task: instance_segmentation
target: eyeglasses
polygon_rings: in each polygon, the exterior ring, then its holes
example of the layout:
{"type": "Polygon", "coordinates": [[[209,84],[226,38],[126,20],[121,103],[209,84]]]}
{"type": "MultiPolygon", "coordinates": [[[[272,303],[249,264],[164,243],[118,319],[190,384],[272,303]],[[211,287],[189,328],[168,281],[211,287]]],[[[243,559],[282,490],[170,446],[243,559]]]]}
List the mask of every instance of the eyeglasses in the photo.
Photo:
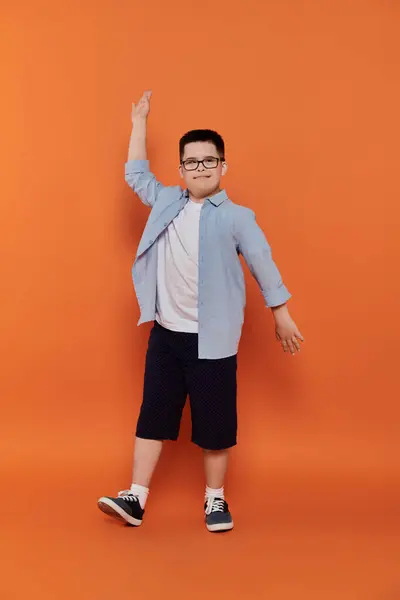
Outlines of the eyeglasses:
{"type": "Polygon", "coordinates": [[[200,164],[202,164],[204,168],[208,169],[212,169],[217,167],[219,163],[225,160],[215,157],[207,157],[202,160],[199,160],[190,158],[186,160],[181,162],[182,165],[186,171],[192,171],[197,170],[200,164]]]}

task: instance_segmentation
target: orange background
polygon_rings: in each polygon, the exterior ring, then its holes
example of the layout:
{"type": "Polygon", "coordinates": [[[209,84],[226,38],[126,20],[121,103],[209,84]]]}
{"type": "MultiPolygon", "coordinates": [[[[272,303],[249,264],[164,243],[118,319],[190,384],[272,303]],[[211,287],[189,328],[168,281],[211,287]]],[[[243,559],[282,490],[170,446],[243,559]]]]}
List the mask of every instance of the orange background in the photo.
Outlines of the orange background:
{"type": "Polygon", "coordinates": [[[5,78],[1,100],[2,138],[1,296],[2,500],[1,598],[109,599],[124,595],[144,598],[233,598],[386,600],[400,597],[399,552],[399,324],[398,320],[399,204],[400,9],[395,2],[358,0],[271,0],[182,2],[178,0],[79,2],[26,1],[2,6],[1,46],[5,78]],[[96,497],[130,486],[133,434],[141,398],[144,359],[149,325],[137,329],[138,309],[131,282],[131,264],[148,213],[123,181],[130,129],[131,104],[147,87],[153,90],[148,149],[153,169],[164,183],[177,184],[178,139],[188,128],[214,127],[225,137],[230,170],[225,183],[231,199],[253,208],[274,250],[275,259],[293,296],[291,311],[307,341],[299,357],[286,357],[274,340],[273,324],[254,281],[248,275],[248,303],[239,367],[240,444],[233,454],[227,489],[237,525],[234,533],[210,537],[202,523],[203,476],[200,452],[189,443],[190,419],[186,411],[180,443],[166,447],[152,489],[144,526],[139,531],[112,524],[96,509],[96,497]]]}

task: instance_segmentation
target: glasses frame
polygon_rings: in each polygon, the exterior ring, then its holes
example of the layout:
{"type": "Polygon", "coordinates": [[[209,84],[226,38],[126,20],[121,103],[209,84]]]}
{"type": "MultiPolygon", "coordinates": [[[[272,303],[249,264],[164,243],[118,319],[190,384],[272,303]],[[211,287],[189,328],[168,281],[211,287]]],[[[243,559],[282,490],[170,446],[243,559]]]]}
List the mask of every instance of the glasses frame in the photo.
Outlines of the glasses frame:
{"type": "Polygon", "coordinates": [[[188,159],[184,161],[181,161],[181,164],[184,169],[188,172],[195,171],[197,170],[200,164],[202,164],[204,168],[209,170],[217,168],[219,164],[225,162],[225,158],[214,157],[208,156],[210,157],[207,157],[202,160],[192,159],[188,159]],[[203,163],[208,159],[209,159],[212,158],[217,161],[217,164],[213,167],[208,167],[203,163]],[[185,165],[185,163],[189,160],[194,162],[198,162],[196,168],[192,169],[187,169],[185,165]]]}

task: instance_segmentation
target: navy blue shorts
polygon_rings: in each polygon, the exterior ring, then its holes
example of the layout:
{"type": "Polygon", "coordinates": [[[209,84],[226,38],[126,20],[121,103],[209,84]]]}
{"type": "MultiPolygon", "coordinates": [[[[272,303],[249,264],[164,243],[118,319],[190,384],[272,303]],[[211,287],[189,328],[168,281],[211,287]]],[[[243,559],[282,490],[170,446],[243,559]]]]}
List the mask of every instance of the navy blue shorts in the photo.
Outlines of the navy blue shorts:
{"type": "Polygon", "coordinates": [[[236,407],[237,389],[236,375],[237,371],[237,355],[220,359],[198,359],[198,334],[175,332],[165,329],[156,322],[150,334],[146,359],[143,400],[137,425],[136,434],[139,438],[162,440],[178,440],[182,412],[188,395],[190,400],[192,424],[192,442],[204,449],[215,450],[225,449],[234,446],[237,441],[237,411],[236,407]]]}

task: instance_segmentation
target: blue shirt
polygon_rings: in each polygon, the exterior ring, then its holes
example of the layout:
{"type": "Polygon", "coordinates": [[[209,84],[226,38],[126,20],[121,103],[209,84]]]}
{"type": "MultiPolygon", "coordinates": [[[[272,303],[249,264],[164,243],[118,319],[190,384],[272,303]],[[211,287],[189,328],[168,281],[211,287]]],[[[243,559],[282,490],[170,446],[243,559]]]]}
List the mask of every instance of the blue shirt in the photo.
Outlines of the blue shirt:
{"type": "MultiPolygon", "coordinates": [[[[267,307],[274,307],[284,304],[291,297],[271,256],[271,249],[263,232],[256,222],[255,213],[250,209],[234,203],[228,197],[224,190],[204,200],[200,216],[199,245],[198,304],[199,333],[198,338],[198,357],[206,359],[219,359],[237,354],[243,324],[246,299],[244,275],[239,256],[242,256],[259,285],[267,307]]],[[[125,164],[125,180],[143,202],[152,209],[139,244],[132,270],[133,282],[140,309],[140,318],[138,324],[154,320],[156,315],[157,254],[157,241],[188,201],[188,191],[178,186],[163,186],[150,171],[148,160],[132,160],[125,164]]]]}

